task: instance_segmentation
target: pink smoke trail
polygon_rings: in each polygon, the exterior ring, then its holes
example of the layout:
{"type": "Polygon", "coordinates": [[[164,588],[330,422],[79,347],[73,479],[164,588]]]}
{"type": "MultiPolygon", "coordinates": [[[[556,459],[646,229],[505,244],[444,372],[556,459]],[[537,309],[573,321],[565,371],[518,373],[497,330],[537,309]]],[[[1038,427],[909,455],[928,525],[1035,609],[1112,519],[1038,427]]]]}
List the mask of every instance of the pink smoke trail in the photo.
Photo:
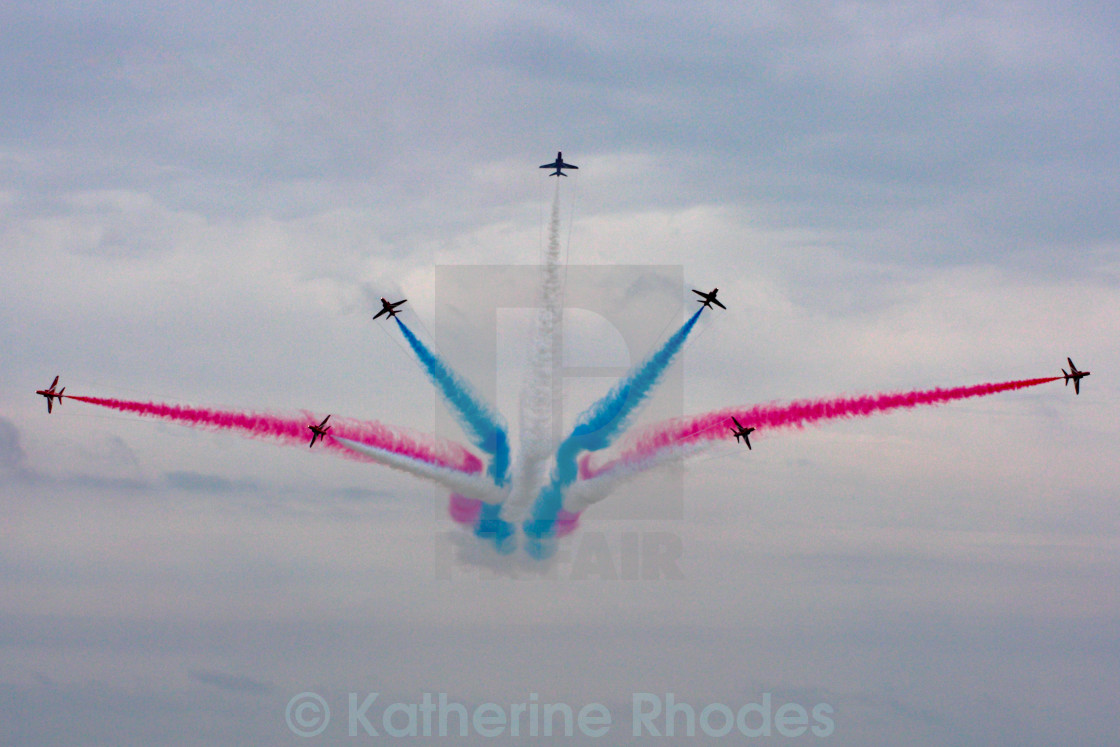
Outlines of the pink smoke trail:
{"type": "MultiPolygon", "coordinates": [[[[449,498],[448,513],[452,520],[461,525],[472,527],[476,525],[483,505],[483,501],[475,498],[452,492],[449,498]]],[[[555,525],[555,532],[557,537],[564,537],[575,531],[579,524],[580,518],[580,513],[561,510],[558,514],[555,525]]]]}
{"type": "Polygon", "coordinates": [[[663,451],[729,437],[732,415],[744,426],[757,428],[760,434],[766,430],[780,428],[803,428],[807,425],[823,421],[868,416],[878,413],[989,395],[1036,386],[1062,379],[1058,376],[950,388],[796,401],[786,404],[773,403],[764,405],[732,407],[695,416],[676,419],[653,425],[627,439],[620,454],[615,458],[597,467],[593,465],[589,454],[580,461],[580,478],[590,479],[608,472],[645,463],[651,466],[662,462],[654,457],[663,451]]]}
{"type": "MultiPolygon", "coordinates": [[[[272,440],[289,445],[307,445],[311,436],[308,426],[321,420],[320,416],[303,411],[300,417],[286,417],[267,413],[234,411],[160,403],[67,395],[67,398],[145,417],[151,417],[187,426],[218,430],[231,430],[253,438],[272,440]]],[[[322,446],[346,457],[362,461],[374,461],[369,457],[346,448],[332,437],[337,436],[443,468],[472,474],[482,471],[482,461],[462,446],[452,441],[430,438],[427,443],[398,429],[373,421],[361,421],[344,418],[331,418],[331,429],[321,442],[322,446]]]]}

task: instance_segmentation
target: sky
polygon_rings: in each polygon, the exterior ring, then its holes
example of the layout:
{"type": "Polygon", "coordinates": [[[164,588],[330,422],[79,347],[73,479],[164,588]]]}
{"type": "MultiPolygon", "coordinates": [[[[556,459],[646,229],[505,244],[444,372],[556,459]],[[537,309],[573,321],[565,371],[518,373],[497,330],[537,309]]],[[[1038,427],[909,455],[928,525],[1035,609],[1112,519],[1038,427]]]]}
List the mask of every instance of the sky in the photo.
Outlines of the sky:
{"type": "MultiPolygon", "coordinates": [[[[726,713],[743,714],[764,741],[858,745],[1115,744],[1120,683],[1120,460],[1116,460],[1120,315],[1120,10],[1106,2],[677,3],[383,2],[171,4],[75,2],[6,3],[0,11],[0,728],[14,745],[346,744],[388,736],[382,716],[406,732],[408,709],[442,695],[475,715],[488,702],[510,717],[514,704],[599,705],[612,719],[606,737],[577,729],[560,743],[714,743],[726,713]],[[393,327],[369,321],[381,296],[409,298],[405,320],[436,345],[516,427],[533,310],[501,307],[488,330],[473,324],[469,304],[533,292],[554,198],[560,200],[564,268],[599,280],[566,292],[602,303],[565,312],[564,365],[582,373],[563,382],[563,426],[692,312],[689,289],[717,287],[729,309],[704,316],[650,412],[698,413],[739,404],[1057,375],[1067,355],[1092,372],[1078,397],[1060,382],[977,400],[754,437],[750,453],[728,444],[636,482],[590,510],[550,563],[494,555],[446,517],[446,492],[405,474],[329,454],[138,419],[66,400],[49,417],[34,392],[60,373],[68,393],[371,419],[466,442],[393,327]],[[668,738],[664,714],[634,725],[634,711],[671,701],[694,709],[693,736],[681,711],[668,738]],[[581,168],[559,186],[536,167],[559,150],[581,168]],[[480,266],[479,285],[450,287],[480,266]]],[[[459,743],[522,742],[526,736],[487,736],[485,717],[459,743]]]]}

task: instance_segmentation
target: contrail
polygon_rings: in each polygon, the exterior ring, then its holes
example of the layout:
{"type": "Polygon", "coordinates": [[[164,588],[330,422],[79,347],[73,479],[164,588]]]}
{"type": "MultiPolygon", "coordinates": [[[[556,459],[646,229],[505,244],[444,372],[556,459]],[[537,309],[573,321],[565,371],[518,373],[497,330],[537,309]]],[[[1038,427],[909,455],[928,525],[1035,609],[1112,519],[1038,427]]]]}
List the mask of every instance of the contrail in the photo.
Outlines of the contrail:
{"type": "MultiPolygon", "coordinates": [[[[506,427],[499,414],[493,411],[449,365],[423,344],[399,318],[394,317],[403,334],[433,382],[439,389],[473,443],[491,457],[487,473],[496,487],[503,488],[509,483],[510,451],[506,427]]],[[[475,529],[476,535],[492,540],[499,551],[510,552],[514,549],[513,541],[514,527],[500,518],[501,506],[499,502],[482,506],[475,529]]]]}
{"type": "Polygon", "coordinates": [[[797,428],[829,420],[863,417],[899,409],[908,409],[924,405],[936,405],[1036,386],[1058,380],[1063,377],[1041,378],[949,388],[795,401],[790,403],[732,407],[699,415],[671,420],[649,426],[627,438],[619,455],[599,466],[593,465],[591,455],[587,455],[580,463],[581,486],[570,504],[564,503],[568,510],[580,510],[602,498],[621,481],[640,472],[692,454],[717,440],[728,438],[731,418],[735,417],[743,426],[757,428],[760,434],[772,429],[797,428]]]}
{"type": "Polygon", "coordinates": [[[701,306],[663,346],[644,362],[635,368],[608,393],[580,416],[572,432],[559,446],[549,484],[541,490],[523,527],[528,540],[526,550],[536,557],[544,557],[551,553],[551,545],[546,540],[554,534],[556,518],[562,509],[565,489],[578,478],[577,458],[582,451],[596,451],[609,447],[614,439],[626,426],[630,417],[644,402],[683,345],[705,308],[701,306]]]}
{"type": "Polygon", "coordinates": [[[453,469],[364,443],[335,435],[333,439],[347,449],[367,457],[375,462],[439,483],[455,493],[486,504],[499,504],[505,499],[506,491],[496,487],[490,479],[481,475],[481,461],[474,473],[453,469]]]}
{"type": "Polygon", "coordinates": [[[526,375],[522,390],[521,413],[521,445],[514,466],[512,488],[505,512],[510,521],[517,521],[521,519],[533,496],[543,481],[545,464],[551,455],[552,443],[551,421],[552,415],[552,378],[554,371],[553,354],[561,312],[561,283],[559,263],[560,247],[560,208],[558,179],[552,208],[547,249],[541,275],[540,302],[526,375]]]}
{"type": "Polygon", "coordinates": [[[699,441],[663,448],[643,458],[635,457],[623,461],[619,459],[609,461],[597,469],[592,466],[592,454],[585,454],[579,461],[579,479],[568,488],[564,495],[562,513],[578,517],[583,511],[606,498],[624,483],[644,472],[674,462],[683,460],[712,446],[713,441],[699,441]]]}
{"type": "Polygon", "coordinates": [[[506,428],[500,416],[484,403],[465,381],[457,374],[436,354],[424,345],[399,318],[393,317],[432,380],[440,390],[474,444],[492,457],[487,472],[498,487],[504,486],[508,481],[510,453],[506,428]]]}
{"type": "MultiPolygon", "coordinates": [[[[252,438],[265,439],[289,445],[306,445],[309,441],[308,424],[320,422],[321,416],[304,411],[299,418],[259,412],[226,410],[161,403],[67,395],[70,399],[133,414],[211,430],[231,430],[252,438]]],[[[343,447],[339,441],[344,439],[434,467],[465,474],[478,473],[482,468],[482,461],[464,447],[452,441],[409,434],[402,429],[375,422],[338,418],[331,421],[331,429],[321,442],[323,447],[345,456],[363,461],[370,461],[371,457],[343,447]]]]}

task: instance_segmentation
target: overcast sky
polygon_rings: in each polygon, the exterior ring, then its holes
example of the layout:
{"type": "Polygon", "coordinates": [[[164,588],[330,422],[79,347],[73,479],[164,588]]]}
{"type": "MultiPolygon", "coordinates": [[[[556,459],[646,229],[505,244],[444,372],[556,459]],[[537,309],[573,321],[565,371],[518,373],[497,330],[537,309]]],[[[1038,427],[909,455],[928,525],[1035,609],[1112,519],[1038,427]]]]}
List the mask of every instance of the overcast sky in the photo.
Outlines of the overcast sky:
{"type": "MultiPolygon", "coordinates": [[[[0,671],[0,730],[16,745],[350,744],[348,694],[382,693],[366,716],[441,693],[458,702],[604,704],[614,722],[600,744],[629,742],[635,692],[692,704],[829,706],[832,730],[803,740],[849,745],[1115,744],[1120,673],[1120,510],[1116,499],[1120,293],[1120,11],[1114,3],[818,3],[181,3],[9,2],[0,9],[0,671]],[[560,185],[565,264],[655,266],[684,282],[676,290],[642,269],[604,293],[619,319],[652,306],[666,335],[693,305],[688,288],[718,286],[729,310],[706,316],[675,370],[680,412],[824,395],[968,384],[1057,374],[1067,355],[1092,373],[1078,398],[1060,383],[958,404],[760,437],[751,452],[721,448],[592,508],[553,564],[491,557],[445,516],[446,494],[400,473],[330,455],[135,419],[67,400],[48,417],[34,392],[60,373],[69,393],[350,415],[462,439],[393,328],[369,321],[380,295],[408,296],[407,321],[444,346],[454,366],[492,374],[478,382],[514,427],[531,311],[500,312],[496,330],[439,327],[437,268],[461,265],[533,266],[541,259],[556,182],[536,167],[560,151],[581,169],[560,185]],[[301,692],[321,695],[333,716],[320,736],[306,740],[291,731],[284,710],[301,692]],[[631,579],[636,558],[681,578],[631,579]]],[[[583,309],[565,323],[566,366],[628,366],[625,328],[583,309]]],[[[612,383],[601,378],[565,382],[567,421],[612,383]]]]}

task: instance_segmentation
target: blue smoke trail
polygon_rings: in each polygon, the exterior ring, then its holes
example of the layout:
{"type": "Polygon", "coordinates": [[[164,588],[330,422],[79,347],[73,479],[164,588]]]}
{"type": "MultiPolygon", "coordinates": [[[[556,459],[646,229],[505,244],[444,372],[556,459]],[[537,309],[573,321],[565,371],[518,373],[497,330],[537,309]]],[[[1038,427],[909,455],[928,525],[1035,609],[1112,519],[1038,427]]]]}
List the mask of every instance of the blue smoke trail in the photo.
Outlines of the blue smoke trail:
{"type": "MultiPolygon", "coordinates": [[[[432,380],[436,384],[454,412],[472,442],[491,457],[487,473],[498,487],[503,487],[509,482],[510,451],[507,431],[499,416],[491,410],[449,366],[423,344],[399,318],[394,317],[400,329],[432,380]]],[[[499,551],[512,552],[514,527],[500,518],[501,504],[484,504],[475,531],[478,536],[493,540],[499,551]]]]}
{"type": "Polygon", "coordinates": [[[534,557],[543,558],[552,553],[552,537],[557,516],[562,506],[565,489],[575,481],[578,475],[577,458],[580,452],[601,450],[609,446],[624,427],[629,416],[644,402],[680,349],[704,310],[701,306],[662,347],[580,416],[572,432],[559,446],[550,483],[541,490],[523,527],[527,538],[526,550],[534,557]]]}

